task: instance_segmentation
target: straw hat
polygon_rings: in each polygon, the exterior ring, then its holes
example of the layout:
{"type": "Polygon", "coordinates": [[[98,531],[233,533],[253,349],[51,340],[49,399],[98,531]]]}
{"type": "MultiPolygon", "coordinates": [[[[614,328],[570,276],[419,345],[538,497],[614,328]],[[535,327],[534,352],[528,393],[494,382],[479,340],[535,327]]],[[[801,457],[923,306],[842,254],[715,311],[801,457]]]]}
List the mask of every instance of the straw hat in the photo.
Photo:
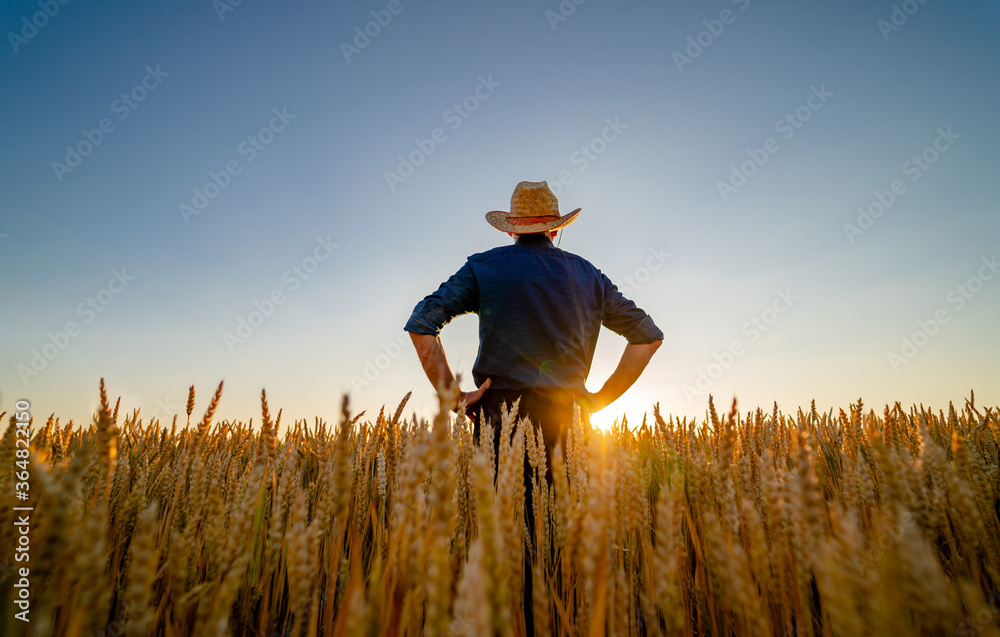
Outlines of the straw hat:
{"type": "Polygon", "coordinates": [[[549,232],[567,227],[575,221],[581,209],[579,208],[563,216],[559,215],[557,198],[545,181],[539,182],[522,181],[516,187],[511,198],[511,212],[493,211],[486,213],[486,220],[494,227],[504,232],[523,234],[549,232]]]}

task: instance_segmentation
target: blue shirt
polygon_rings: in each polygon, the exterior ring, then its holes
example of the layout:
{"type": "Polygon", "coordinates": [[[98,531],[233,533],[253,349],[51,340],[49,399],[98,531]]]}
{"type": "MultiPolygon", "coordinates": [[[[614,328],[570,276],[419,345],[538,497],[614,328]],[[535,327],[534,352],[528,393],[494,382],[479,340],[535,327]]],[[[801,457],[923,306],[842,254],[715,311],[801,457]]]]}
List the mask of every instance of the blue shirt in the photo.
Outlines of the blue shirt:
{"type": "Polygon", "coordinates": [[[601,325],[625,337],[629,343],[645,344],[663,339],[663,333],[646,313],[624,297],[608,277],[585,259],[557,248],[546,235],[519,235],[515,244],[472,255],[460,270],[416,305],[404,329],[408,332],[435,336],[455,317],[472,312],[479,315],[480,348],[472,373],[477,387],[491,377],[493,389],[518,390],[547,387],[584,391],[601,325]]]}

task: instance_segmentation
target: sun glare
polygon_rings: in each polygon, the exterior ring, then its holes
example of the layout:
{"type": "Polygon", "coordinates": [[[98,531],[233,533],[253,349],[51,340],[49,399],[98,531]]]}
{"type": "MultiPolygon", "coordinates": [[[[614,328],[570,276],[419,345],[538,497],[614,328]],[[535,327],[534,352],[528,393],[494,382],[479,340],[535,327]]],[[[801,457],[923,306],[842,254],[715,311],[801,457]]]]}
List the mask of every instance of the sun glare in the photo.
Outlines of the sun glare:
{"type": "Polygon", "coordinates": [[[652,409],[652,403],[645,400],[622,398],[601,411],[591,415],[591,423],[594,428],[609,431],[616,422],[621,423],[623,415],[628,419],[628,428],[633,429],[642,424],[643,414],[647,414],[647,424],[651,423],[653,418],[652,409]]]}

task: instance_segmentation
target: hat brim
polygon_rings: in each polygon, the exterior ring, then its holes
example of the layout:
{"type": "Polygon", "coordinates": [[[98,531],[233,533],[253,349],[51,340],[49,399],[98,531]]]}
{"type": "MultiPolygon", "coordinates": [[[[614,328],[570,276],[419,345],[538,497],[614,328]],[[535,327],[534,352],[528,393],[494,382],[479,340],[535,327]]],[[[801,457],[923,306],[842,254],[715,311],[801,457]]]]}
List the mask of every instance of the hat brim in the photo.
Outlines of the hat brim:
{"type": "Polygon", "coordinates": [[[579,208],[555,220],[529,225],[512,224],[506,220],[512,216],[510,212],[502,211],[493,211],[486,213],[486,220],[495,228],[501,231],[518,234],[525,234],[555,231],[567,227],[573,223],[582,209],[579,208]]]}

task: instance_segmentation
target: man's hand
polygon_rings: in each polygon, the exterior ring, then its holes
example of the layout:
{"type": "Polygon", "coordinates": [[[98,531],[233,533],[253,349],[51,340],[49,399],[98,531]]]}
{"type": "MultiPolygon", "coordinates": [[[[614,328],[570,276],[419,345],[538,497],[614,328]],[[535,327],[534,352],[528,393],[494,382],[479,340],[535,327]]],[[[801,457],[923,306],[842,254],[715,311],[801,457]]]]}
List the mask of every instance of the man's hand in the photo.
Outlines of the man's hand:
{"type": "MultiPolygon", "coordinates": [[[[440,338],[436,336],[410,333],[411,338],[426,375],[436,389],[451,386],[458,381],[450,369],[440,338]]],[[[491,379],[487,379],[482,386],[472,392],[460,392],[458,400],[460,405],[464,402],[466,406],[470,407],[479,401],[491,384],[491,379]]],[[[458,405],[452,410],[457,411],[458,405]]]]}
{"type": "Polygon", "coordinates": [[[460,406],[464,404],[466,409],[478,402],[491,384],[491,379],[487,379],[478,389],[472,392],[460,392],[459,403],[455,410],[456,412],[460,406]]]}
{"type": "Polygon", "coordinates": [[[588,413],[595,413],[601,411],[610,404],[601,396],[600,392],[588,392],[579,400],[582,409],[588,413]]]}

